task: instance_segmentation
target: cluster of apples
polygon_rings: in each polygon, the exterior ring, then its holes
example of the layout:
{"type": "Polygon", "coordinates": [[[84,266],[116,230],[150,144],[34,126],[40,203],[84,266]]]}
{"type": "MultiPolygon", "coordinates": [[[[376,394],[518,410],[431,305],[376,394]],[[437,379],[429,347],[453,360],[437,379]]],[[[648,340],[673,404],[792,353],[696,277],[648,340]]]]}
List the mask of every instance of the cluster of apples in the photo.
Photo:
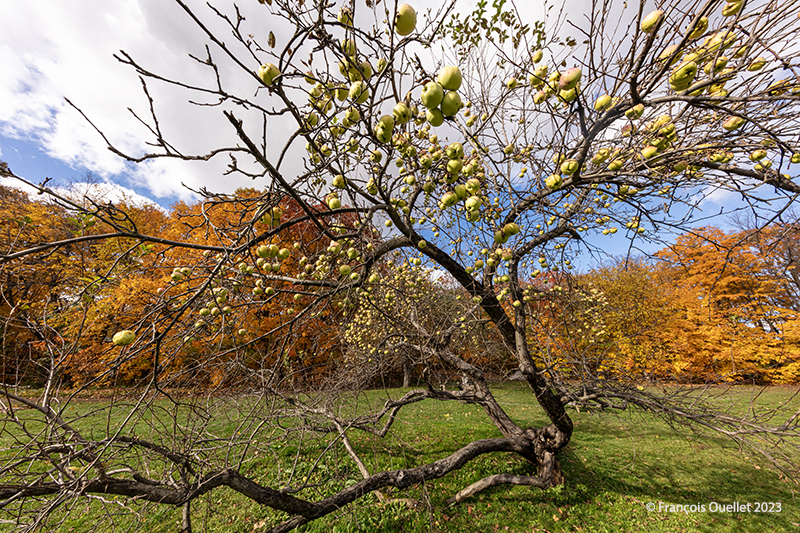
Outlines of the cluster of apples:
{"type": "MultiPolygon", "coordinates": [[[[228,290],[221,287],[216,287],[211,290],[212,297],[210,302],[205,306],[199,309],[198,313],[202,318],[213,317],[217,317],[223,314],[229,314],[232,312],[232,308],[226,304],[228,297],[228,290]]],[[[195,323],[195,327],[199,328],[205,326],[205,321],[202,320],[195,323]]]]}
{"type": "MultiPolygon", "coordinates": [[[[422,269],[413,269],[411,265],[417,257],[394,266],[384,276],[374,271],[370,276],[367,284],[357,290],[357,296],[371,299],[371,305],[358,306],[356,311],[345,327],[344,340],[349,344],[359,349],[355,352],[348,350],[346,362],[363,364],[364,361],[357,361],[358,354],[366,354],[367,362],[372,362],[372,357],[389,355],[395,350],[391,345],[386,343],[387,335],[391,328],[397,327],[402,321],[387,320],[387,311],[391,308],[404,310],[419,307],[420,292],[412,289],[422,287],[429,281],[427,272],[422,269]],[[386,282],[379,285],[381,281],[386,282]]],[[[402,314],[402,310],[391,314],[402,314]]]]}
{"type": "MultiPolygon", "coordinates": [[[[733,46],[739,38],[733,31],[725,29],[706,36],[710,23],[707,16],[694,17],[686,31],[686,38],[691,41],[695,41],[705,36],[702,44],[686,53],[676,45],[669,46],[659,56],[659,60],[667,62],[674,67],[669,76],[669,84],[671,89],[677,92],[685,92],[696,97],[705,92],[717,96],[725,96],[729,93],[725,88],[725,84],[734,78],[737,73],[743,71],[755,72],[764,68],[768,62],[762,57],[749,59],[749,49],[747,45],[738,47],[729,58],[724,52],[733,46]],[[712,84],[696,78],[702,72],[711,77],[712,84]],[[735,65],[731,65],[732,60],[741,60],[735,65]]],[[[644,33],[655,32],[665,17],[663,10],[655,10],[642,19],[641,28],[644,33]]],[[[722,10],[722,16],[729,17],[738,14],[743,6],[743,0],[728,0],[722,10]]]]}
{"type": "MultiPolygon", "coordinates": [[[[582,75],[581,69],[576,67],[570,68],[562,72],[558,71],[553,72],[548,75],[548,65],[540,63],[543,57],[543,53],[540,49],[532,53],[532,62],[537,65],[533,72],[528,77],[531,88],[538,90],[533,94],[534,104],[539,105],[557,94],[559,102],[567,104],[576,100],[580,92],[580,83],[582,75]]],[[[514,89],[518,83],[517,78],[512,78],[505,83],[509,89],[514,89]]]]}
{"type": "MultiPolygon", "coordinates": [[[[734,48],[738,38],[734,32],[726,29],[707,35],[710,24],[706,16],[693,17],[684,35],[688,41],[696,41],[704,37],[703,42],[686,53],[676,45],[667,46],[657,59],[672,66],[668,81],[671,91],[697,96],[706,93],[719,98],[729,95],[725,85],[740,72],[756,72],[764,68],[768,62],[762,57],[749,58],[750,48],[741,45],[728,57],[726,50],[734,48]],[[708,78],[698,79],[704,73],[708,78]]],[[[662,115],[647,126],[649,133],[639,154],[640,159],[647,160],[668,149],[677,139],[676,128],[668,115],[662,115]]],[[[645,33],[655,33],[665,19],[663,10],[655,10],[642,19],[641,30],[645,33]]],[[[625,115],[631,122],[623,127],[622,136],[630,136],[639,129],[634,122],[641,117],[645,107],[641,103],[626,110],[625,115]]],[[[742,116],[735,115],[724,118],[720,127],[729,133],[742,127],[748,121],[742,116]]],[[[607,94],[599,97],[594,104],[594,110],[603,113],[619,100],[607,94]]],[[[735,157],[731,151],[710,151],[706,157],[716,163],[728,163],[735,157]]],[[[722,10],[722,16],[729,17],[738,14],[743,6],[742,0],[728,0],[722,10]]],[[[771,162],[763,160],[767,152],[758,149],[749,158],[756,163],[755,169],[763,171],[771,167],[771,162]]],[[[767,89],[770,95],[784,94],[790,86],[785,80],[774,84],[767,89]]],[[[683,161],[674,166],[673,171],[678,172],[699,170],[697,166],[683,161]]],[[[609,170],[620,170],[628,157],[622,156],[615,159],[607,165],[609,170]]],[[[608,158],[601,150],[591,161],[596,164],[603,164],[608,158]]],[[[552,175],[549,186],[556,188],[561,186],[561,176],[552,175]]],[[[792,154],[791,162],[800,162],[800,154],[792,154]]],[[[610,154],[619,157],[619,152],[610,154]]]]}
{"type": "Polygon", "coordinates": [[[280,224],[280,220],[283,215],[283,209],[279,206],[275,206],[267,209],[261,216],[260,222],[269,227],[274,227],[280,224]]]}
{"type": "Polygon", "coordinates": [[[434,127],[439,126],[444,122],[444,118],[455,116],[463,106],[461,98],[457,91],[461,87],[463,78],[460,69],[455,66],[447,66],[440,69],[436,81],[431,81],[425,84],[420,96],[420,101],[426,109],[426,119],[434,127]]]}
{"type": "MultiPolygon", "coordinates": [[[[481,192],[482,188],[482,174],[477,173],[478,165],[477,160],[471,159],[465,166],[463,145],[457,141],[447,146],[443,151],[447,159],[443,164],[444,176],[444,183],[448,185],[455,185],[445,191],[440,200],[439,207],[441,211],[454,206],[460,202],[464,202],[465,215],[468,221],[477,222],[481,217],[481,208],[485,202],[481,192]],[[468,178],[465,183],[456,183],[461,175],[468,178]]],[[[434,182],[428,182],[422,189],[429,193],[433,192],[434,182]]]]}
{"type": "MultiPolygon", "coordinates": [[[[352,262],[358,263],[362,261],[362,253],[355,247],[356,243],[348,239],[332,239],[324,253],[318,255],[313,263],[309,257],[304,256],[299,259],[298,264],[301,270],[298,274],[298,279],[305,279],[309,277],[318,280],[326,278],[338,269],[339,277],[345,280],[357,281],[360,277],[359,273],[353,270],[352,262]]],[[[371,243],[366,246],[369,251],[373,248],[371,243]]]]}

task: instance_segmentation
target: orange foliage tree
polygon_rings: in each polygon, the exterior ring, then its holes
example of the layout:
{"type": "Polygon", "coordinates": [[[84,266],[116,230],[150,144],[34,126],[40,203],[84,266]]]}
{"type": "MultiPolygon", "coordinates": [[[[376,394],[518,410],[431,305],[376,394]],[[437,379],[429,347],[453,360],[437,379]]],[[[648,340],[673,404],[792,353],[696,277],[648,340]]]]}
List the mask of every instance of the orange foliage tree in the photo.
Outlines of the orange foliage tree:
{"type": "Polygon", "coordinates": [[[767,227],[761,232],[740,232],[726,233],[714,227],[701,228],[679,237],[676,243],[658,254],[663,261],[664,287],[670,287],[675,302],[671,330],[664,336],[665,344],[670,346],[675,371],[701,377],[721,374],[731,380],[750,379],[795,383],[800,377],[800,338],[798,334],[798,309],[791,280],[776,268],[776,255],[781,248],[788,249],[789,244],[779,244],[774,235],[785,235],[786,228],[767,227]]]}
{"type": "MultiPolygon", "coordinates": [[[[654,261],[628,260],[595,269],[577,277],[564,298],[552,301],[554,305],[547,316],[557,317],[565,327],[556,329],[556,338],[562,349],[586,354],[571,361],[592,361],[592,368],[630,379],[648,380],[656,378],[694,382],[755,380],[761,382],[796,383],[799,379],[800,344],[798,336],[797,285],[794,278],[792,228],[784,225],[771,225],[759,231],[726,232],[714,227],[700,228],[679,237],[675,244],[657,253],[654,261]]],[[[581,374],[573,368],[572,375],[581,374]]]]}

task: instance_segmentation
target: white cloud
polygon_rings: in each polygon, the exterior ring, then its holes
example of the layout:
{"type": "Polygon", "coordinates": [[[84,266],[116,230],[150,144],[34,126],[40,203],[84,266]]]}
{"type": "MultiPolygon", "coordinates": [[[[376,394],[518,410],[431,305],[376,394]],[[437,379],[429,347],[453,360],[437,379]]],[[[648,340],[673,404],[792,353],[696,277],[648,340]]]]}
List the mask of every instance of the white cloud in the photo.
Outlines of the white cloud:
{"type": "MultiPolygon", "coordinates": [[[[52,187],[54,193],[71,199],[82,204],[85,197],[97,203],[117,203],[122,201],[132,206],[141,206],[148,205],[156,207],[166,213],[166,210],[150,199],[137,193],[132,189],[108,182],[75,182],[66,187],[52,187]]],[[[38,194],[38,189],[21,181],[11,178],[0,178],[0,186],[11,187],[19,190],[29,195],[32,199],[41,198],[38,194]]]]}
{"type": "MultiPolygon", "coordinates": [[[[0,7],[0,61],[4,66],[4,74],[0,81],[0,130],[6,136],[33,140],[49,155],[77,169],[92,171],[105,178],[127,179],[133,184],[146,186],[155,196],[188,198],[192,195],[181,186],[181,181],[192,187],[227,188],[248,184],[247,180],[222,177],[227,160],[199,169],[197,164],[181,170],[175,161],[156,160],[136,168],[108,150],[102,138],[82,116],[64,100],[69,99],[86,114],[113,144],[127,153],[138,156],[151,149],[143,143],[153,139],[147,130],[126,108],[131,106],[142,119],[150,122],[149,105],[135,71],[114,59],[113,55],[123,48],[146,68],[195,83],[209,73],[188,57],[189,53],[203,55],[203,36],[177,4],[158,0],[112,0],[103,2],[77,0],[68,3],[49,1],[3,3],[0,7]]],[[[219,132],[231,133],[218,108],[199,108],[186,103],[186,92],[155,83],[150,89],[166,136],[184,153],[202,153],[222,143],[219,132]]]]}
{"type": "Polygon", "coordinates": [[[140,206],[149,205],[157,207],[163,211],[166,211],[148,198],[143,196],[128,188],[112,183],[97,183],[80,182],[72,184],[69,190],[63,189],[56,189],[57,192],[78,200],[85,198],[89,198],[98,203],[116,203],[123,201],[129,205],[140,206]]]}
{"type": "MultiPolygon", "coordinates": [[[[204,59],[207,38],[175,2],[160,0],[69,0],[38,0],[34,2],[0,2],[0,62],[4,67],[0,83],[0,134],[32,141],[53,157],[82,172],[89,171],[123,185],[146,189],[154,197],[162,199],[189,199],[193,196],[182,184],[194,189],[205,188],[227,192],[242,186],[262,186],[266,184],[224,173],[230,160],[224,154],[207,163],[184,163],[160,158],[140,165],[129,164],[108,150],[102,138],[84,118],[65,101],[65,97],[81,109],[115,146],[136,157],[155,149],[144,144],[153,141],[153,135],[127,110],[130,106],[144,121],[151,123],[149,104],[135,71],[112,57],[125,49],[142,67],[186,82],[214,86],[213,71],[189,58],[189,53],[204,59]]],[[[237,140],[220,107],[200,107],[187,103],[187,99],[209,103],[207,96],[152,81],[149,87],[164,136],[183,154],[202,154],[221,146],[234,146],[237,140]]],[[[267,8],[254,0],[240,5],[246,28],[265,41],[265,27],[275,31],[279,45],[286,43],[290,30],[273,16],[267,16],[267,8]]],[[[213,45],[211,49],[228,92],[251,97],[255,92],[254,80],[213,45]]],[[[229,28],[211,13],[202,0],[188,0],[206,22],[253,70],[267,55],[252,58],[232,36],[229,28]]],[[[268,130],[270,156],[276,155],[289,131],[278,118],[272,118],[268,130]]],[[[229,105],[251,130],[258,132],[260,123],[242,107],[229,105]]],[[[303,142],[297,143],[297,153],[286,158],[287,175],[299,169],[303,142]]],[[[421,1],[414,3],[419,13],[441,8],[441,2],[421,1]]],[[[455,9],[463,15],[473,10],[476,0],[463,0],[455,9]]],[[[384,24],[369,17],[364,20],[364,27],[384,24]]],[[[231,2],[219,2],[220,9],[232,13],[231,2]]],[[[270,98],[263,90],[256,98],[262,104],[270,98]]],[[[541,8],[526,7],[535,17],[541,8]]]]}

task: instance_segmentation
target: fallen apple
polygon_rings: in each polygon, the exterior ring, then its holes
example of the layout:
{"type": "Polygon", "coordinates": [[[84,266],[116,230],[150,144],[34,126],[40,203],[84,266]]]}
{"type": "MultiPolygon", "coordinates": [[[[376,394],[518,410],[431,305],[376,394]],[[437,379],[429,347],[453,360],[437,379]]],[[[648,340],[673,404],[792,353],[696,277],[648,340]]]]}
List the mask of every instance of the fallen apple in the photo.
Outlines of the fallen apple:
{"type": "Polygon", "coordinates": [[[580,68],[575,67],[567,70],[562,74],[559,80],[559,89],[562,91],[568,91],[576,87],[581,78],[582,73],[580,68]]]}

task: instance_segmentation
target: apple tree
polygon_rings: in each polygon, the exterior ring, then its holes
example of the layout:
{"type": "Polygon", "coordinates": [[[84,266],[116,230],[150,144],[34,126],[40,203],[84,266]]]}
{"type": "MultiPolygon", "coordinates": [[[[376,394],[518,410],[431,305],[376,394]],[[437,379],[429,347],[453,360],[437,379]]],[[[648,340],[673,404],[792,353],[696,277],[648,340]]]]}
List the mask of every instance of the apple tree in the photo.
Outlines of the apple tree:
{"type": "MultiPolygon", "coordinates": [[[[122,52],[117,58],[138,74],[150,100],[148,151],[130,154],[109,143],[113,152],[134,162],[165,158],[190,162],[226,159],[229,173],[251,177],[260,194],[242,199],[201,190],[205,204],[234,207],[239,218],[225,226],[206,217],[198,226],[216,237],[212,244],[133,231],[103,206],[68,207],[106,222],[113,230],[93,240],[123,236],[166,250],[188,250],[192,264],[175,265],[182,293],[166,293],[115,341],[121,358],[149,356],[153,370],[137,387],[117,391],[101,432],[66,412],[56,372],[39,398],[4,390],[4,424],[21,431],[12,455],[4,459],[0,498],[26,528],[48,523],[72,497],[112,495],[184,509],[184,531],[191,531],[191,502],[222,486],[281,513],[270,531],[289,531],[370,494],[392,487],[401,490],[445,475],[492,451],[515,454],[531,463],[530,475],[493,474],[450,496],[455,504],[492,485],[511,484],[545,488],[564,482],[558,457],[574,433],[569,407],[636,407],[723,434],[768,453],[778,466],[789,469],[794,428],[719,414],[692,395],[650,393],[630,379],[602,376],[603,365],[565,365],[582,353],[563,344],[544,351],[531,325],[558,292],[535,279],[568,269],[579,254],[596,254],[625,238],[630,250],[687,229],[706,214],[707,198],[721,193],[761,221],[778,220],[800,191],[794,180],[800,160],[800,84],[797,41],[799,2],[689,1],[658,4],[586,2],[583,18],[551,14],[539,23],[500,2],[462,17],[454,15],[455,3],[436,9],[390,3],[262,0],[230,6],[201,6],[175,0],[208,42],[202,53],[190,56],[208,73],[204,82],[190,82],[165,74],[122,52]],[[271,320],[259,333],[280,353],[296,347],[303,327],[334,308],[355,317],[389,290],[381,269],[396,258],[403,263],[406,290],[431,282],[431,268],[457,285],[464,295],[449,322],[436,323],[406,309],[392,345],[417,355],[421,365],[458,376],[458,390],[428,386],[393,396],[367,413],[353,407],[352,373],[367,369],[335,358],[314,364],[329,366],[310,394],[298,386],[281,356],[271,365],[258,364],[257,338],[234,335],[237,318],[255,307],[271,320]],[[479,405],[496,428],[498,437],[471,441],[430,464],[371,472],[352,437],[360,432],[386,437],[404,406],[429,401],[454,401],[479,405]],[[506,413],[490,390],[487,359],[469,357],[456,333],[464,322],[490,328],[503,357],[513,362],[548,422],[525,428],[506,413]],[[163,83],[187,92],[187,99],[224,117],[227,132],[219,147],[195,154],[168,139],[149,87],[163,83]],[[163,364],[178,357],[187,337],[199,328],[209,333],[205,363],[237,374],[237,389],[199,395],[189,375],[165,374],[163,364]],[[258,454],[269,455],[294,434],[324,445],[316,460],[256,475],[247,468],[258,454]],[[259,249],[300,225],[315,232],[279,260],[295,261],[298,269],[262,268],[259,249]],[[190,315],[199,302],[223,298],[231,312],[197,321],[190,315]],[[359,474],[349,482],[333,474],[344,460],[359,474]],[[48,427],[44,433],[30,433],[32,423],[48,427]],[[271,307],[272,298],[295,305],[271,307]]],[[[69,239],[4,252],[4,266],[75,244],[69,239]]],[[[372,328],[361,319],[353,327],[372,328]]]]}

